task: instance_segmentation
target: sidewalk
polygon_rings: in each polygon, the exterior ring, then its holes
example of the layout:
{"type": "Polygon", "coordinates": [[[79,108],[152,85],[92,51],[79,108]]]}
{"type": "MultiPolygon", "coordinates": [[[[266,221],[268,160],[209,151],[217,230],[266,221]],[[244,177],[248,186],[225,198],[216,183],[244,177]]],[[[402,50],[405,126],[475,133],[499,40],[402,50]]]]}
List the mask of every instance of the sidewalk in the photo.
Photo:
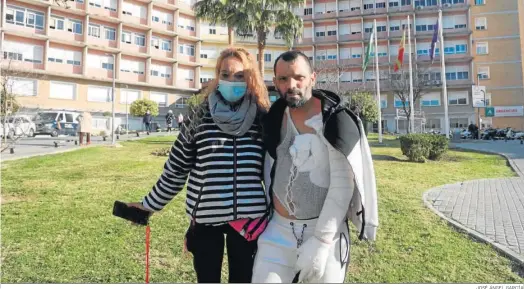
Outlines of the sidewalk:
{"type": "Polygon", "coordinates": [[[524,174],[524,146],[517,142],[512,142],[497,141],[495,142],[479,142],[454,144],[455,147],[471,150],[482,151],[504,155],[512,167],[521,177],[496,179],[484,179],[446,185],[434,188],[424,193],[423,198],[424,202],[432,211],[451,224],[475,238],[491,244],[494,248],[514,261],[524,265],[524,174]]]}
{"type": "MultiPolygon", "coordinates": [[[[111,138],[107,137],[105,142],[102,137],[93,137],[91,140],[91,145],[87,147],[80,147],[79,145],[75,145],[75,141],[77,141],[79,137],[60,137],[56,138],[46,137],[37,137],[35,138],[26,138],[20,141],[14,148],[14,154],[10,154],[9,149],[1,153],[1,157],[0,162],[10,161],[15,160],[32,157],[62,153],[90,147],[103,146],[111,146],[111,138]],[[55,147],[55,142],[57,143],[55,147]]],[[[134,134],[124,135],[120,135],[116,143],[127,141],[131,141],[151,137],[160,137],[169,135],[165,132],[158,133],[154,132],[149,135],[141,132],[139,137],[134,134]]],[[[176,131],[171,135],[175,136],[178,135],[178,131],[176,131]]]]}

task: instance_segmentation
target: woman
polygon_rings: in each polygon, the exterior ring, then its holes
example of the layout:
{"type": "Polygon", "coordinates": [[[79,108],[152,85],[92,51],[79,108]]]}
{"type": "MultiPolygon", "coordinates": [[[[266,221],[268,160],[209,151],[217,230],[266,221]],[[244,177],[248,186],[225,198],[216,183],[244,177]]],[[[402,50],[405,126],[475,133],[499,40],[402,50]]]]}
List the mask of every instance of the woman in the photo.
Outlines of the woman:
{"type": "Polygon", "coordinates": [[[173,125],[174,115],[172,110],[169,110],[166,116],[166,120],[167,132],[170,133],[173,125]]]}
{"type": "Polygon", "coordinates": [[[163,209],[183,187],[189,175],[187,187],[186,212],[190,219],[190,225],[186,233],[187,250],[192,253],[194,266],[199,283],[220,283],[221,269],[225,242],[227,247],[230,283],[250,283],[258,234],[265,228],[268,203],[262,184],[264,153],[260,121],[269,108],[269,102],[267,90],[255,64],[254,57],[242,48],[228,48],[219,55],[215,71],[218,78],[205,89],[205,101],[185,121],[178,138],[174,144],[161,176],[149,194],[139,203],[128,204],[154,212],[163,209]]]}

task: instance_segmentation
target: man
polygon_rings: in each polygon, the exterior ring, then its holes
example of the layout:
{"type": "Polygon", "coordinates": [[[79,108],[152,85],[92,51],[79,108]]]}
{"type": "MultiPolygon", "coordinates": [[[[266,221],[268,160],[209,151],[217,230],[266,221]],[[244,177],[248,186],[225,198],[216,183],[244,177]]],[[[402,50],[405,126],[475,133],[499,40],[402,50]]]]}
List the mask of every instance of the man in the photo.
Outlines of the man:
{"type": "Polygon", "coordinates": [[[171,110],[169,110],[166,116],[166,122],[167,132],[170,133],[173,126],[174,116],[173,111],[171,110]]]}
{"type": "Polygon", "coordinates": [[[340,97],[331,92],[313,89],[316,77],[307,56],[297,51],[287,51],[277,58],[274,67],[275,76],[273,80],[280,97],[272,106],[264,122],[264,140],[267,150],[265,172],[265,184],[273,210],[270,222],[258,241],[258,248],[253,271],[253,283],[291,283],[297,275],[299,282],[322,283],[343,283],[349,261],[349,242],[348,217],[359,230],[359,239],[374,240],[378,223],[377,199],[374,172],[369,148],[361,121],[356,116],[341,105],[340,97]]]}
{"type": "Polygon", "coordinates": [[[177,118],[178,125],[179,131],[182,125],[184,120],[184,115],[183,117],[182,113],[179,113],[178,117],[177,118]]]}
{"type": "Polygon", "coordinates": [[[151,110],[147,110],[147,111],[143,118],[143,123],[145,124],[146,130],[148,133],[151,132],[151,127],[152,117],[150,111],[151,110]]]}

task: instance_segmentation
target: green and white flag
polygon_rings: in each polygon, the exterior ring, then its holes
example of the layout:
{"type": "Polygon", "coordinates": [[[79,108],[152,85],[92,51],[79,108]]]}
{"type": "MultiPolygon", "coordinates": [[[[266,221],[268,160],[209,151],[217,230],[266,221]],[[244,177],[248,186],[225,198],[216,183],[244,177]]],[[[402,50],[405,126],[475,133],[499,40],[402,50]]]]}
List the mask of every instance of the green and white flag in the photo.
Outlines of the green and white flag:
{"type": "Polygon", "coordinates": [[[371,54],[373,50],[374,42],[374,35],[375,29],[373,29],[371,34],[370,37],[364,60],[362,68],[363,70],[363,72],[364,74],[368,65],[369,59],[371,58],[371,54]]]}

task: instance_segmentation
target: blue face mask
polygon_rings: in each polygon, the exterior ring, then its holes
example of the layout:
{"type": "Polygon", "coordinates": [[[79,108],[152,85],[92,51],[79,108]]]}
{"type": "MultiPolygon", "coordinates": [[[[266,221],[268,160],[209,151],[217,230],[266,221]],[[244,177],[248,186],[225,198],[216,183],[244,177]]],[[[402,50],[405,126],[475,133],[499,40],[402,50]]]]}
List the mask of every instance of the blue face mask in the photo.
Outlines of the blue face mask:
{"type": "Polygon", "coordinates": [[[219,80],[218,89],[222,96],[225,100],[231,103],[234,103],[241,99],[246,93],[247,89],[247,83],[245,82],[232,82],[221,80],[219,80]]]}

